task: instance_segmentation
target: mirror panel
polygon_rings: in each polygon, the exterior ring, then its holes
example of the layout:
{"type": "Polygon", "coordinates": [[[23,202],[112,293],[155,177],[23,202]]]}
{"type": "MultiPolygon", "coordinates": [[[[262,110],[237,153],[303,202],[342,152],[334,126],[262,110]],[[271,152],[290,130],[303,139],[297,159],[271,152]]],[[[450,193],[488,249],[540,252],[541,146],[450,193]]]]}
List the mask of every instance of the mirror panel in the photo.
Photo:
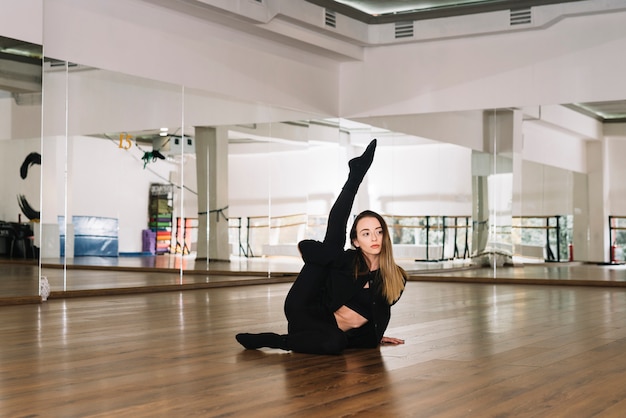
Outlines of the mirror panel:
{"type": "Polygon", "coordinates": [[[307,226],[309,171],[307,167],[310,154],[309,135],[313,122],[307,119],[293,121],[234,125],[229,127],[229,180],[231,184],[229,202],[231,241],[231,256],[251,271],[265,271],[269,277],[279,272],[297,272],[301,266],[296,246],[297,242],[305,237],[307,226]]]}
{"type": "MultiPolygon", "coordinates": [[[[138,264],[148,267],[175,269],[181,273],[177,283],[209,279],[207,275],[184,278],[184,272],[214,270],[264,271],[267,276],[286,271],[295,272],[302,266],[294,245],[303,238],[322,239],[326,217],[347,170],[347,161],[376,136],[380,142],[377,160],[355,205],[355,213],[368,207],[385,215],[392,229],[396,258],[408,270],[485,263],[495,267],[525,254],[530,238],[514,231],[528,227],[513,223],[514,207],[517,219],[524,216],[527,193],[515,172],[528,173],[537,171],[517,163],[518,114],[511,111],[469,112],[472,119],[482,114],[482,128],[472,131],[483,138],[468,141],[482,143],[478,150],[439,140],[443,127],[459,119],[459,113],[416,116],[419,121],[432,117],[431,126],[422,134],[393,132],[394,123],[376,126],[358,121],[307,118],[290,121],[239,123],[220,125],[211,123],[230,119],[226,115],[204,116],[223,104],[248,109],[257,107],[218,99],[203,92],[96,69],[76,68],[64,62],[64,71],[50,70],[45,75],[50,78],[50,104],[68,102],[68,115],[59,115],[58,109],[50,110],[46,120],[56,115],[67,121],[47,124],[45,142],[56,157],[56,170],[48,178],[57,180],[53,189],[58,218],[73,221],[58,223],[61,255],[67,250],[76,217],[114,219],[117,223],[118,256],[72,254],[72,265],[119,265],[138,264]],[[164,227],[161,212],[151,217],[151,186],[164,197],[169,219],[164,227]],[[146,238],[150,226],[167,228],[168,244],[161,249],[145,241],[160,241],[154,236],[146,238]],[[120,205],[101,212],[107,201],[132,201],[134,206],[144,206],[147,212],[130,214],[120,205]],[[94,118],[83,111],[86,107],[106,113],[107,118],[94,118]],[[130,120],[127,116],[138,108],[148,108],[130,120]],[[143,159],[156,150],[163,158],[143,159]],[[99,160],[84,159],[95,149],[99,160]],[[90,190],[95,175],[97,192],[90,190]],[[67,91],[63,90],[63,77],[67,82],[67,91]],[[67,165],[67,176],[60,168],[67,165]],[[476,227],[485,224],[484,232],[476,227]]],[[[61,289],[74,290],[100,284],[78,283],[78,275],[70,271],[61,289]]],[[[557,234],[548,238],[548,242],[572,240],[568,235],[557,234]]],[[[557,258],[566,256],[561,245],[557,250],[557,258]]]]}
{"type": "Polygon", "coordinates": [[[269,277],[286,270],[297,271],[293,265],[299,262],[299,254],[297,250],[297,242],[304,238],[308,198],[308,187],[310,176],[314,170],[310,170],[311,158],[309,139],[312,121],[307,120],[279,122],[271,123],[266,151],[267,155],[264,161],[268,166],[269,176],[268,186],[269,192],[267,220],[268,224],[267,235],[263,244],[260,249],[268,261],[267,272],[269,277]]]}
{"type": "Polygon", "coordinates": [[[39,267],[37,262],[39,255],[39,225],[41,206],[41,122],[42,46],[30,43],[0,36],[0,165],[2,172],[0,184],[0,275],[4,279],[0,281],[0,298],[36,298],[39,294],[39,267]]]}
{"type": "MultiPolygon", "coordinates": [[[[46,69],[46,93],[44,142],[48,159],[55,162],[53,175],[44,177],[50,192],[47,201],[43,237],[48,245],[42,259],[46,264],[61,264],[65,266],[62,282],[54,281],[53,290],[86,290],[110,286],[73,269],[77,266],[126,267],[130,266],[171,267],[171,261],[155,255],[170,253],[175,198],[180,188],[180,180],[175,174],[180,172],[180,163],[170,151],[169,139],[177,134],[173,131],[165,131],[166,135],[161,137],[161,128],[182,126],[182,89],[177,86],[50,59],[46,69]]],[[[138,285],[131,280],[123,283],[115,283],[114,287],[138,285]]]]}
{"type": "Polygon", "coordinates": [[[514,145],[515,123],[514,112],[493,110],[484,112],[484,138],[483,151],[474,151],[472,155],[473,222],[472,255],[475,264],[481,265],[488,265],[494,268],[502,266],[507,263],[512,263],[513,251],[511,232],[513,193],[513,160],[512,156],[514,145]]]}
{"type": "Polygon", "coordinates": [[[472,149],[456,144],[470,142],[472,134],[478,137],[473,142],[482,142],[482,112],[470,112],[466,114],[452,112],[433,115],[413,115],[390,118],[375,118],[346,122],[354,125],[364,136],[363,141],[379,138],[376,160],[368,176],[371,201],[369,207],[385,216],[391,231],[395,258],[406,270],[413,271],[457,267],[469,264],[472,233],[471,221],[472,205],[471,178],[472,149]]]}
{"type": "MultiPolygon", "coordinates": [[[[303,238],[322,239],[326,216],[347,172],[347,161],[376,137],[380,143],[376,161],[354,206],[355,213],[368,207],[385,215],[392,229],[396,258],[408,271],[473,264],[501,266],[537,247],[536,237],[520,232],[536,225],[521,222],[526,216],[539,217],[528,208],[535,204],[528,186],[536,181],[522,177],[539,171],[520,159],[521,114],[515,110],[470,111],[367,120],[326,119],[262,105],[242,103],[174,85],[49,59],[45,69],[46,93],[42,150],[50,164],[41,167],[46,183],[42,195],[46,209],[42,221],[42,260],[47,270],[53,265],[67,268],[45,273],[59,276],[52,289],[70,291],[137,285],[130,277],[127,282],[103,284],[73,270],[78,266],[165,268],[180,273],[174,284],[208,279],[207,270],[263,272],[266,277],[287,271],[296,272],[301,266],[295,244],[303,238]],[[84,233],[85,224],[94,230],[97,243],[88,247],[96,253],[85,253],[80,241],[94,237],[84,233]],[[287,114],[297,119],[280,119],[287,114]]],[[[549,231],[544,250],[554,247],[556,262],[568,257],[566,242],[573,241],[571,193],[568,207],[546,224],[549,231]]],[[[572,174],[546,168],[541,184],[547,190],[563,187],[563,181],[574,182],[572,174]]],[[[544,199],[556,195],[546,190],[544,199]]]]}
{"type": "Polygon", "coordinates": [[[573,244],[574,224],[574,175],[572,171],[530,161],[523,161],[521,172],[521,192],[519,196],[521,204],[514,214],[514,224],[513,231],[515,244],[520,246],[517,252],[522,262],[533,263],[548,261],[554,262],[573,261],[573,248],[569,245],[573,244]]]}
{"type": "Polygon", "coordinates": [[[467,224],[471,211],[470,161],[471,151],[467,148],[422,137],[393,133],[389,133],[382,138],[384,160],[379,162],[380,179],[376,189],[380,191],[380,211],[386,215],[392,228],[394,247],[394,255],[399,263],[409,271],[433,269],[466,262],[469,255],[469,248],[471,241],[467,224]]]}

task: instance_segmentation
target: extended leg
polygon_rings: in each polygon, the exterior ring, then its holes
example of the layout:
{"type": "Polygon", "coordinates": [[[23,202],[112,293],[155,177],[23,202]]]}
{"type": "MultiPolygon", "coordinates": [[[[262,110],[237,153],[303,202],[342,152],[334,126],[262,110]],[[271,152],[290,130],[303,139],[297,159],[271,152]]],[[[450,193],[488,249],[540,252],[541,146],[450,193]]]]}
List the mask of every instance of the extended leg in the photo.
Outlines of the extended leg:
{"type": "Polygon", "coordinates": [[[342,250],[345,243],[348,219],[358,190],[361,183],[372,163],[377,143],[377,139],[373,139],[370,143],[362,155],[349,161],[349,176],[331,210],[328,218],[326,234],[323,242],[332,249],[338,248],[342,250]]]}
{"type": "Polygon", "coordinates": [[[347,338],[341,330],[331,324],[324,324],[317,322],[312,322],[310,328],[299,331],[290,332],[288,335],[281,335],[274,333],[267,332],[254,334],[248,333],[241,333],[236,335],[236,340],[247,349],[272,348],[287,350],[291,350],[295,352],[313,354],[340,354],[347,346],[347,338]]]}

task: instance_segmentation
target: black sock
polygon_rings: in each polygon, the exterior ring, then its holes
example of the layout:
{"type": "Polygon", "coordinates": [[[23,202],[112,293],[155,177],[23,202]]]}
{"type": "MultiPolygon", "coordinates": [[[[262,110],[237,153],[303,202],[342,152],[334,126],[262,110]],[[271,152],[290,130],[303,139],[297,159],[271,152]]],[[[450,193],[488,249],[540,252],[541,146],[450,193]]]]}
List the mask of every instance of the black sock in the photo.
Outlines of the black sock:
{"type": "Polygon", "coordinates": [[[270,348],[276,348],[285,350],[289,350],[287,343],[287,339],[286,335],[281,335],[274,333],[268,332],[264,333],[253,334],[249,333],[241,333],[236,335],[236,340],[247,349],[257,349],[265,347],[270,348]]]}
{"type": "Polygon", "coordinates": [[[352,190],[356,190],[362,181],[371,165],[373,161],[375,151],[377,144],[377,140],[373,139],[370,143],[362,155],[354,158],[349,161],[349,168],[350,170],[348,180],[344,186],[352,190]]]}

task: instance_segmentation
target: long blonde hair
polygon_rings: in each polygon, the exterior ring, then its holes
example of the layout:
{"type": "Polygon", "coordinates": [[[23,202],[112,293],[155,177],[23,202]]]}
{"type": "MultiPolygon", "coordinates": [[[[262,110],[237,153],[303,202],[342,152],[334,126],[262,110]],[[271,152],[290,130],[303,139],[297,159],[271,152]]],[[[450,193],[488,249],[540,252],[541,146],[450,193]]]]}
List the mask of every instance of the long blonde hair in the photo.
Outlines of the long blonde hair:
{"type": "MultiPolygon", "coordinates": [[[[350,239],[353,244],[357,237],[357,224],[361,219],[369,217],[377,219],[380,223],[383,231],[383,238],[379,260],[379,267],[382,280],[382,292],[389,304],[395,303],[399,298],[404,289],[406,280],[408,276],[405,270],[396,264],[393,255],[392,245],[387,224],[383,217],[377,213],[369,210],[366,210],[357,215],[350,231],[350,239]]],[[[355,274],[358,274],[358,268],[355,274]]]]}

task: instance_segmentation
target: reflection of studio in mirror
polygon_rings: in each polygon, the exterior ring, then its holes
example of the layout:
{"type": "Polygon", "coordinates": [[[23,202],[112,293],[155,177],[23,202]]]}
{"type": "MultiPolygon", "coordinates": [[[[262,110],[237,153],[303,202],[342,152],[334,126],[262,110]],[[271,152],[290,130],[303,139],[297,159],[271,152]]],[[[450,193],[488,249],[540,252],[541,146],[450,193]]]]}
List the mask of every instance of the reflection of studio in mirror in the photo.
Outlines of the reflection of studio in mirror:
{"type": "MultiPolygon", "coordinates": [[[[381,141],[377,159],[356,204],[355,211],[369,208],[387,216],[399,260],[411,272],[461,266],[497,266],[564,261],[606,261],[623,260],[622,218],[626,213],[618,178],[622,178],[623,127],[597,111],[619,102],[621,64],[609,46],[622,46],[618,7],[571,1],[554,8],[539,8],[551,24],[520,26],[505,31],[467,25],[468,34],[445,38],[416,32],[412,38],[390,39],[380,46],[346,36],[334,38],[326,27],[320,30],[328,40],[324,45],[302,39],[279,40],[262,25],[254,26],[254,43],[247,30],[216,23],[218,16],[237,14],[215,6],[197,17],[182,1],[168,7],[140,2],[121,5],[114,18],[105,2],[46,1],[46,51],[65,58],[45,57],[43,117],[31,91],[2,93],[3,111],[10,110],[11,127],[3,126],[2,142],[14,147],[5,152],[2,221],[28,234],[28,240],[2,239],[4,260],[42,256],[43,275],[51,277],[56,291],[148,285],[136,276],[123,284],[120,277],[93,276],[83,268],[164,270],[175,279],[150,276],[154,284],[206,282],[206,271],[252,273],[264,277],[297,271],[301,263],[294,249],[298,239],[318,238],[347,160],[375,136],[381,141]],[[158,63],[147,40],[157,37],[178,59],[158,63]],[[85,50],[83,42],[112,42],[100,51],[85,50]],[[594,43],[573,42],[578,33],[593,33],[594,43]],[[523,50],[511,61],[502,60],[501,50],[523,50]],[[119,27],[123,42],[111,37],[107,27],[119,27]],[[166,29],[159,28],[152,16],[173,23],[166,29]],[[242,65],[234,51],[244,57],[255,65],[242,65]],[[25,116],[44,125],[22,124],[25,116]],[[187,28],[173,37],[171,28],[187,28]],[[77,16],[99,22],[90,26],[77,16]],[[468,51],[482,59],[468,61],[468,51]],[[213,42],[199,42],[201,33],[213,42]]],[[[264,11],[268,2],[250,5],[264,11]]],[[[301,16],[289,16],[294,25],[301,16]]]]}
{"type": "Polygon", "coordinates": [[[84,266],[96,266],[104,269],[117,268],[166,268],[173,272],[182,267],[176,260],[157,256],[177,253],[173,235],[177,216],[182,218],[181,203],[185,186],[181,174],[190,161],[188,157],[191,138],[181,130],[183,94],[182,87],[47,58],[44,73],[43,153],[45,158],[42,199],[46,210],[42,213],[42,262],[53,289],[65,291],[110,286],[111,283],[90,281],[86,273],[77,270],[84,266]],[[73,268],[60,270],[55,265],[73,268]]]}
{"type": "Polygon", "coordinates": [[[42,53],[42,46],[4,37],[0,37],[0,154],[0,169],[2,173],[0,184],[0,258],[3,262],[0,267],[3,271],[0,287],[0,297],[29,296],[38,295],[38,273],[35,261],[38,259],[38,224],[40,216],[41,119],[42,53]],[[15,267],[7,268],[6,261],[19,261],[20,265],[15,267]],[[25,274],[18,280],[13,280],[14,275],[25,274]]]}
{"type": "MultiPolygon", "coordinates": [[[[458,264],[476,266],[520,266],[531,263],[604,260],[602,248],[608,245],[606,241],[595,247],[589,243],[589,231],[599,231],[592,236],[601,237],[606,226],[601,220],[603,216],[594,216],[597,189],[591,190],[589,184],[602,180],[595,175],[588,179],[589,170],[597,164],[604,164],[611,175],[620,173],[621,165],[598,160],[590,167],[584,156],[598,158],[593,147],[603,141],[612,147],[620,146],[619,136],[619,101],[579,105],[556,105],[494,110],[451,112],[360,119],[365,122],[417,137],[440,141],[449,147],[434,155],[427,153],[428,146],[424,145],[407,150],[398,143],[394,147],[400,155],[389,164],[390,172],[404,172],[394,180],[393,204],[403,208],[382,212],[395,215],[392,224],[403,238],[411,237],[408,226],[420,235],[421,254],[417,254],[418,246],[409,247],[415,260],[439,261],[441,266],[458,264]],[[404,188],[415,188],[404,198],[404,188]],[[454,151],[453,144],[457,144],[462,152],[454,151]],[[614,112],[600,111],[612,107],[614,112]],[[609,120],[611,113],[617,119],[609,120]]],[[[398,254],[406,254],[405,242],[397,242],[398,254]]],[[[620,201],[612,199],[610,205],[614,210],[620,201]]]]}
{"type": "MultiPolygon", "coordinates": [[[[341,178],[338,167],[374,136],[380,139],[378,157],[355,209],[373,208],[386,216],[391,226],[398,261],[409,271],[464,266],[499,266],[550,261],[569,261],[576,231],[588,229],[584,205],[577,211],[578,222],[574,224],[574,198],[588,199],[583,174],[574,190],[574,171],[583,169],[558,154],[546,157],[528,143],[550,144],[565,114],[567,123],[589,117],[565,106],[544,107],[541,121],[534,117],[535,109],[475,111],[417,115],[391,119],[353,121],[332,119],[186,128],[183,136],[164,129],[148,129],[135,119],[132,128],[116,119],[107,134],[93,133],[74,141],[73,146],[87,144],[85,150],[101,146],[98,159],[87,167],[104,173],[115,163],[120,177],[110,176],[96,188],[116,202],[122,192],[132,208],[147,208],[147,214],[137,210],[137,220],[120,229],[118,252],[104,262],[100,258],[112,254],[75,254],[72,263],[107,266],[178,267],[190,277],[194,270],[242,269],[247,271],[294,272],[300,265],[294,245],[301,239],[314,236],[333,198],[332,179],[341,178]],[[205,225],[214,230],[221,221],[222,235],[211,238],[207,232],[202,256],[198,256],[201,216],[206,216],[205,225]],[[199,265],[197,259],[208,258],[220,246],[222,264],[199,265]],[[298,168],[310,165],[323,168],[324,176],[307,177],[306,171],[298,168]],[[218,195],[215,183],[208,183],[208,178],[218,179],[222,187],[220,204],[210,203],[218,195]],[[206,197],[198,201],[200,178],[205,180],[206,197]],[[216,168],[218,158],[227,165],[209,175],[209,167],[216,168]],[[198,150],[203,149],[207,160],[198,165],[198,150]],[[211,141],[223,148],[205,148],[211,141]],[[552,119],[552,112],[558,112],[562,119],[552,119]],[[527,147],[522,148],[521,137],[527,138],[527,147]],[[152,170],[158,167],[165,169],[160,175],[152,170]]],[[[153,101],[162,94],[168,103],[179,99],[176,87],[92,69],[75,73],[84,86],[88,80],[94,91],[111,91],[117,83],[125,91],[141,82],[153,101]],[[108,89],[93,88],[94,83],[108,83],[108,89]]],[[[95,195],[72,204],[85,207],[81,213],[92,217],[106,205],[95,205],[95,195]]],[[[102,216],[123,224],[129,214],[113,205],[113,212],[102,216]]],[[[69,189],[75,195],[89,196],[90,191],[77,188],[76,178],[69,189]]],[[[96,97],[79,101],[97,106],[96,97]]],[[[87,177],[87,168],[81,176],[80,171],[69,172],[72,176],[87,177]]],[[[82,283],[70,280],[70,288],[80,288],[82,283]]],[[[132,107],[142,105],[139,95],[132,107]]]]}

